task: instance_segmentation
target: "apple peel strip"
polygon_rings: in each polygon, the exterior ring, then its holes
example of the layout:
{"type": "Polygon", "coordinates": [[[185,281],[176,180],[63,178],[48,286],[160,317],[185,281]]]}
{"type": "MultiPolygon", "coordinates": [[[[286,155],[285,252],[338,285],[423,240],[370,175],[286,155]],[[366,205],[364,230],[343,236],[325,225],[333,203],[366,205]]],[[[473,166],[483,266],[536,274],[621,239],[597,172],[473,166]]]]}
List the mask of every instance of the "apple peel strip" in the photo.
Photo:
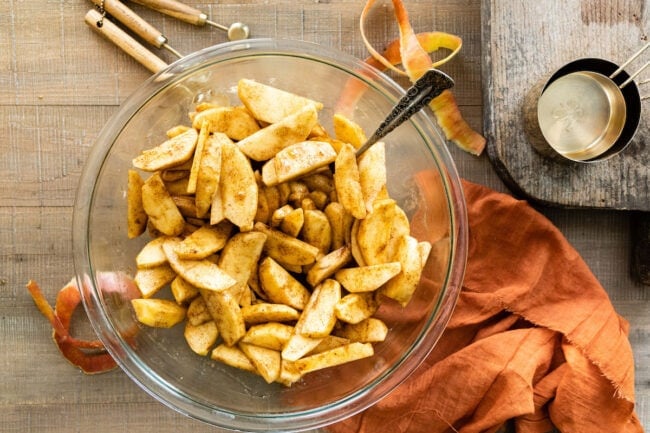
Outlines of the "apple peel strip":
{"type": "Polygon", "coordinates": [[[58,292],[54,309],[48,302],[38,284],[31,279],[26,286],[39,311],[47,318],[53,329],[53,339],[63,356],[71,363],[87,374],[93,374],[106,372],[115,368],[117,364],[105,348],[102,342],[98,340],[81,340],[70,336],[70,327],[73,314],[82,300],[77,285],[73,279],[58,292]]]}
{"type": "MultiPolygon", "coordinates": [[[[395,15],[399,28],[400,37],[389,44],[381,55],[368,40],[365,29],[365,22],[376,0],[367,0],[360,17],[360,27],[362,39],[371,56],[365,62],[381,70],[389,69],[399,74],[408,76],[411,82],[415,82],[426,70],[440,66],[452,59],[462,47],[462,39],[457,36],[442,32],[429,32],[416,34],[411,26],[406,8],[401,0],[392,0],[395,15]],[[429,54],[443,48],[451,51],[447,56],[434,63],[429,54]],[[404,69],[395,67],[401,63],[404,69]]],[[[436,117],[437,122],[448,140],[450,140],[463,150],[474,155],[480,155],[485,148],[486,140],[482,135],[472,129],[463,118],[453,94],[450,90],[445,90],[442,94],[432,100],[429,105],[436,117]]],[[[345,103],[348,107],[353,106],[348,104],[359,98],[362,91],[361,86],[351,85],[345,103]]]]}

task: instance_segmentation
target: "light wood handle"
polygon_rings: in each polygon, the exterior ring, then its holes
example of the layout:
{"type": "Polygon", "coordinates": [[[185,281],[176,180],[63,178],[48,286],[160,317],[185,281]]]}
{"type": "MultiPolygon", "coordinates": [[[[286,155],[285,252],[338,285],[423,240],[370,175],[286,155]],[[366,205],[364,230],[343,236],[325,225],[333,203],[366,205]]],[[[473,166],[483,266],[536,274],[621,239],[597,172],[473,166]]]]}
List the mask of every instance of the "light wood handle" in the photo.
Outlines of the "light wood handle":
{"type": "Polygon", "coordinates": [[[199,26],[206,25],[207,15],[197,9],[175,0],[133,0],[134,2],[158,11],[162,13],[191,24],[199,26]]]}
{"type": "MultiPolygon", "coordinates": [[[[161,48],[167,41],[166,37],[158,30],[134,12],[134,11],[118,0],[103,0],[103,6],[106,12],[112,16],[143,39],[143,40],[157,48],[161,48]]],[[[96,6],[102,6],[102,0],[91,0],[96,6]]]]}
{"type": "Polygon", "coordinates": [[[97,11],[92,9],[85,15],[85,22],[92,28],[99,33],[104,36],[152,72],[156,73],[168,66],[164,61],[159,58],[109,20],[105,18],[102,19],[102,15],[97,11]],[[97,22],[104,22],[100,27],[97,22]]]}

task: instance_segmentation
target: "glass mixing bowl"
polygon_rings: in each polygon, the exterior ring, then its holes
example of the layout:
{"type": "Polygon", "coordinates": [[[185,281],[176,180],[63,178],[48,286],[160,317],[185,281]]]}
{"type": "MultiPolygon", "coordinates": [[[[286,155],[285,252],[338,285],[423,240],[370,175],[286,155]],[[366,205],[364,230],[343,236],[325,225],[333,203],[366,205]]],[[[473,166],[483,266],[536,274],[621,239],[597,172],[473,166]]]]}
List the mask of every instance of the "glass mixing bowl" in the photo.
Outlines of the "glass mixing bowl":
{"type": "Polygon", "coordinates": [[[240,78],[254,79],[323,102],[324,108],[318,117],[331,134],[331,119],[336,109],[344,112],[371,134],[405,91],[388,77],[347,54],[306,42],[258,39],[221,44],[189,55],[152,77],[133,94],[103,128],[89,156],[80,181],[74,210],[73,235],[75,268],[85,308],[94,329],[118,364],[136,383],[161,402],[186,415],[223,428],[245,431],[301,431],[322,427],[362,411],[395,389],[426,357],[441,336],[458,297],[466,260],[467,228],[465,202],[455,166],[428,109],[417,114],[386,137],[388,191],[410,217],[414,236],[434,244],[419,287],[407,308],[387,303],[378,314],[389,325],[388,339],[375,346],[375,356],[344,365],[311,373],[291,387],[267,383],[259,377],[221,364],[192,352],[183,339],[182,324],[170,329],[148,328],[136,322],[129,300],[133,286],[127,277],[135,275],[135,256],[149,236],[128,240],[126,228],[126,201],[127,171],[138,152],[164,141],[166,129],[187,121],[196,101],[213,99],[237,104],[236,84],[240,78]]]}

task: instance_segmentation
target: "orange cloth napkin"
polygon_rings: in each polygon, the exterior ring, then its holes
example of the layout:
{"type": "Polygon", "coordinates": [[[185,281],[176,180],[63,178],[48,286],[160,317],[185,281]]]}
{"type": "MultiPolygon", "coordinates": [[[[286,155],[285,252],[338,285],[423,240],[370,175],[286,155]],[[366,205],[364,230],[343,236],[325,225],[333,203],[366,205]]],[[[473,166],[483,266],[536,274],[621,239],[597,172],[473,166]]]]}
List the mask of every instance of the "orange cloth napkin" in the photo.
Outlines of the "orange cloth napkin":
{"type": "Polygon", "coordinates": [[[403,384],[381,401],[364,412],[328,428],[331,433],[367,432],[374,433],[498,432],[510,419],[519,433],[548,433],[555,427],[563,433],[621,433],[644,432],[634,411],[634,367],[632,350],[627,337],[629,325],[615,311],[605,291],[576,251],[553,224],[525,202],[472,183],[464,182],[470,230],[469,252],[465,278],[457,306],[444,335],[427,359],[403,384]]]}

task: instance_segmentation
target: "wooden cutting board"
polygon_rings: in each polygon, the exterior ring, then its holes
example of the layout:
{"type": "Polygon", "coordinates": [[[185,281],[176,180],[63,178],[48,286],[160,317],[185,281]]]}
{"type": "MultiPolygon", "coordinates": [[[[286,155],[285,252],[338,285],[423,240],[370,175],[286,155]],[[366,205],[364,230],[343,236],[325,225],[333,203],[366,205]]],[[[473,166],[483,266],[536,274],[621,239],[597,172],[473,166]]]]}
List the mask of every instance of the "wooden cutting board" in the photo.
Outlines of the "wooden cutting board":
{"type": "MultiPolygon", "coordinates": [[[[640,125],[637,134],[624,151],[608,160],[589,164],[554,160],[544,156],[533,148],[522,119],[525,103],[531,99],[532,89],[547,80],[553,72],[568,62],[585,57],[604,58],[620,65],[647,42],[650,16],[643,0],[540,0],[533,2],[482,0],[483,41],[484,131],[488,140],[487,153],[497,172],[513,191],[532,201],[565,207],[577,207],[650,211],[650,155],[648,107],[650,100],[643,99],[640,125]]],[[[649,49],[625,69],[630,74],[643,65],[650,57],[649,49]]],[[[638,85],[642,96],[650,94],[650,83],[638,85]]],[[[637,84],[650,78],[650,67],[637,78],[637,84]]]]}

